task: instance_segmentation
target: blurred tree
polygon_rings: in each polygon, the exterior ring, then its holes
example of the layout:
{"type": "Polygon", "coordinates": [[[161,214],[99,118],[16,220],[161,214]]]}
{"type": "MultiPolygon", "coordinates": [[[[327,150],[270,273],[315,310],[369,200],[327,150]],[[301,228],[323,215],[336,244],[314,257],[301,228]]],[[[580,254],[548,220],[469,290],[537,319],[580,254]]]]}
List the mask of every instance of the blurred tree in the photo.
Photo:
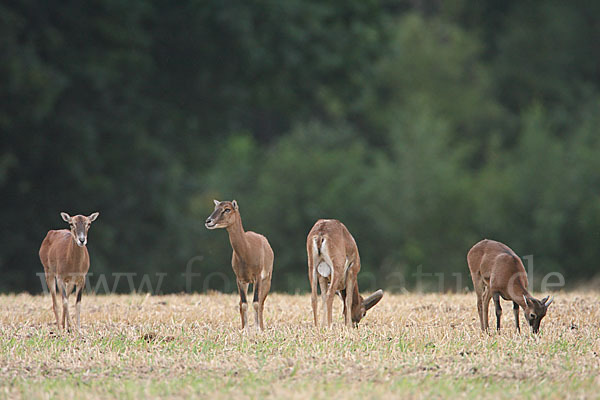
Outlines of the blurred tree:
{"type": "Polygon", "coordinates": [[[576,109],[584,87],[592,83],[598,91],[600,80],[600,58],[596,49],[596,39],[600,33],[598,18],[600,11],[600,4],[595,2],[577,1],[567,3],[560,1],[548,1],[542,6],[533,2],[517,2],[506,18],[506,27],[498,37],[498,51],[493,63],[496,77],[496,88],[499,98],[507,107],[516,112],[534,102],[540,102],[548,106],[567,106],[571,109],[576,109]]]}
{"type": "MultiPolygon", "coordinates": [[[[425,19],[419,15],[410,13],[399,19],[394,27],[389,46],[389,52],[376,66],[376,77],[366,100],[367,114],[374,122],[374,126],[384,131],[397,120],[397,113],[404,109],[410,109],[416,103],[426,106],[435,114],[443,116],[453,140],[464,142],[470,142],[474,148],[484,146],[493,134],[505,129],[506,114],[493,96],[489,67],[482,63],[480,59],[481,47],[477,40],[457,26],[436,18],[425,19]]],[[[479,153],[473,153],[473,157],[477,159],[479,153]]]]}
{"type": "MultiPolygon", "coordinates": [[[[377,239],[362,253],[380,267],[379,275],[384,282],[390,282],[389,276],[401,277],[411,287],[417,278],[415,274],[418,268],[430,272],[443,272],[449,281],[451,272],[463,270],[465,249],[474,238],[470,230],[474,219],[472,215],[472,198],[467,194],[472,188],[471,179],[465,165],[467,147],[452,143],[449,123],[443,118],[435,115],[425,102],[416,101],[398,112],[389,132],[390,148],[379,156],[363,189],[365,202],[369,202],[371,233],[377,239]]],[[[428,284],[437,284],[429,280],[428,284]]]]}
{"type": "Polygon", "coordinates": [[[600,28],[600,7],[585,0],[568,2],[430,1],[233,1],[97,0],[80,3],[30,0],[0,3],[0,241],[0,291],[40,290],[38,248],[48,229],[65,227],[57,213],[102,212],[90,235],[91,273],[138,272],[137,288],[142,274],[168,273],[161,288],[165,291],[190,290],[182,275],[190,265],[204,277],[192,290],[233,290],[217,280],[231,277],[229,244],[223,232],[210,232],[202,226],[214,199],[238,199],[246,228],[267,234],[275,250],[274,290],[306,289],[305,235],[318,217],[340,218],[357,239],[363,260],[361,288],[413,286],[414,269],[421,264],[425,272],[466,273],[464,254],[483,235],[505,241],[521,254],[533,253],[542,271],[562,271],[568,279],[584,279],[597,271],[600,224],[600,144],[597,133],[600,92],[599,58],[594,49],[600,28]]]}
{"type": "MultiPolygon", "coordinates": [[[[230,175],[224,179],[212,178],[215,188],[238,200],[245,228],[265,234],[270,241],[275,253],[273,288],[277,290],[291,290],[297,287],[303,289],[306,275],[306,235],[318,218],[336,218],[346,221],[350,230],[354,226],[358,229],[357,219],[362,213],[356,209],[358,197],[356,190],[365,179],[366,156],[364,146],[356,134],[349,127],[331,127],[314,122],[295,126],[290,134],[279,140],[256,164],[251,162],[229,171],[240,171],[240,175],[223,172],[230,175]],[[244,181],[239,185],[230,186],[232,179],[244,181]],[[257,165],[250,173],[246,165],[257,165]]],[[[220,244],[214,243],[211,247],[220,249],[218,254],[219,264],[228,265],[231,251],[228,241],[221,237],[220,244]]],[[[222,177],[223,173],[216,169],[215,176],[222,177]]],[[[248,156],[240,156],[239,160],[245,160],[248,156]]]]}
{"type": "Polygon", "coordinates": [[[590,126],[596,121],[599,102],[595,101],[581,116],[582,120],[575,123],[573,135],[566,140],[560,138],[544,108],[538,105],[523,113],[521,133],[516,147],[508,154],[489,164],[480,176],[477,210],[480,232],[511,244],[520,255],[535,255],[535,268],[538,273],[559,272],[571,277],[583,277],[597,272],[597,264],[589,258],[591,242],[599,238],[598,228],[591,228],[598,220],[598,197],[600,186],[597,157],[590,157],[591,152],[597,154],[599,147],[597,134],[591,134],[590,126]],[[593,116],[589,113],[593,108],[596,112],[593,116]]]}

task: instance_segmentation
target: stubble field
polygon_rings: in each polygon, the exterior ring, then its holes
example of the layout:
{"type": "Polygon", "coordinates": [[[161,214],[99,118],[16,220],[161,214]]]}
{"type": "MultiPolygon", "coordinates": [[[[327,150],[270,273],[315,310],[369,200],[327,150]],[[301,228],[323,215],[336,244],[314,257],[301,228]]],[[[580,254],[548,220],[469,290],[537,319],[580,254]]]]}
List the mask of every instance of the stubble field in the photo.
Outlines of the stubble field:
{"type": "MultiPolygon", "coordinates": [[[[272,294],[266,301],[264,332],[241,332],[236,296],[223,294],[151,296],[139,295],[83,296],[81,333],[61,334],[56,331],[49,296],[0,295],[0,398],[70,398],[85,399],[108,398],[266,398],[385,398],[402,396],[409,398],[513,398],[517,397],[556,398],[600,398],[600,294],[592,292],[557,293],[537,337],[531,336],[521,317],[522,333],[516,334],[510,302],[503,302],[503,330],[499,333],[484,334],[479,331],[474,294],[454,295],[430,294],[385,295],[382,301],[368,313],[358,329],[347,330],[342,326],[341,301],[335,300],[333,330],[313,328],[309,295],[272,294]]],[[[490,306],[490,321],[495,325],[495,317],[490,306]]]]}

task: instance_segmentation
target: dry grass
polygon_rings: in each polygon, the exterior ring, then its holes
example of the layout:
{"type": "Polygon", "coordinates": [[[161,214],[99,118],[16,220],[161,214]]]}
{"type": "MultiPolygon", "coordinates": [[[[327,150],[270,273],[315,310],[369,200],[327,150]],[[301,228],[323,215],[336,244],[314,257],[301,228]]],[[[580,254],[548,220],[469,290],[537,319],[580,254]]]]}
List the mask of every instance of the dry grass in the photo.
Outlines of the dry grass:
{"type": "Polygon", "coordinates": [[[342,327],[341,302],[336,299],[334,330],[313,329],[309,296],[272,294],[267,300],[265,315],[266,332],[241,333],[236,296],[219,294],[148,297],[143,295],[83,296],[81,334],[60,334],[55,331],[50,297],[19,295],[0,296],[4,311],[0,316],[0,397],[49,398],[64,394],[68,398],[210,397],[215,398],[331,398],[350,393],[351,397],[376,398],[400,395],[411,398],[454,397],[477,398],[482,394],[496,398],[523,396],[550,398],[587,398],[600,396],[600,294],[590,293],[559,293],[542,324],[542,332],[537,338],[530,335],[524,324],[522,334],[516,334],[510,304],[505,302],[502,333],[481,334],[477,320],[474,295],[388,295],[369,313],[359,329],[349,331],[342,327]]]}

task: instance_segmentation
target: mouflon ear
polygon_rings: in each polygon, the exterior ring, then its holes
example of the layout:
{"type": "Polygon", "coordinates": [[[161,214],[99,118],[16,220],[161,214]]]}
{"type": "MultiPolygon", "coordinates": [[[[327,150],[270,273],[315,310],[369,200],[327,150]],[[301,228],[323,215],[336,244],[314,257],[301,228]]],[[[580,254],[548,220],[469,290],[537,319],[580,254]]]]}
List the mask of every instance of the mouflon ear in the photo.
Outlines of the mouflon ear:
{"type": "Polygon", "coordinates": [[[238,205],[236,200],[234,200],[233,199],[232,204],[235,210],[238,210],[238,205]]]}
{"type": "MultiPolygon", "coordinates": [[[[554,300],[552,296],[549,300],[545,301],[543,301],[543,303],[546,308],[551,304],[552,304],[553,300],[554,300]]],[[[546,297],[546,300],[548,297],[550,296],[546,297]]]]}
{"type": "Polygon", "coordinates": [[[219,201],[215,199],[213,201],[216,207],[217,206],[220,204],[220,201],[219,201]]]}
{"type": "Polygon", "coordinates": [[[383,291],[382,292],[381,288],[365,299],[363,300],[363,304],[366,310],[368,310],[374,306],[380,301],[383,296],[383,291]]]}
{"type": "Polygon", "coordinates": [[[88,217],[90,221],[91,222],[95,221],[99,215],[99,212],[95,212],[93,213],[88,217]]]}
{"type": "Polygon", "coordinates": [[[523,294],[523,298],[525,302],[526,306],[531,306],[531,301],[524,295],[523,294]]]}
{"type": "Polygon", "coordinates": [[[70,223],[71,219],[70,215],[64,212],[61,212],[60,214],[62,218],[65,222],[70,223]]]}

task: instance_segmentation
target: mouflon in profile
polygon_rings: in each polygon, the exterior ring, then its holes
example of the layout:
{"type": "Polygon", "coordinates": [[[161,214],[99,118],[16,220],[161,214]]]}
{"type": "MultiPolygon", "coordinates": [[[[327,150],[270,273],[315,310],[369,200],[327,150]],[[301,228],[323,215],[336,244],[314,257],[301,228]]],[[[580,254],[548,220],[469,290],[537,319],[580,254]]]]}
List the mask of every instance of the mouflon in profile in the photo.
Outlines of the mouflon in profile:
{"type": "Polygon", "coordinates": [[[264,329],[263,314],[265,300],[270,290],[274,256],[273,250],[265,236],[249,231],[244,231],[237,201],[220,201],[214,200],[215,208],[211,215],[206,219],[205,224],[207,229],[223,228],[227,230],[233,251],[232,258],[232,267],[236,277],[237,285],[240,296],[240,310],[242,325],[242,329],[248,329],[247,309],[248,284],[253,283],[253,307],[255,311],[255,326],[264,329]]]}
{"type": "Polygon", "coordinates": [[[519,320],[519,306],[523,309],[525,317],[534,333],[538,333],[541,321],[546,314],[547,310],[554,299],[547,297],[541,300],[535,299],[528,291],[528,281],[526,272],[521,260],[514,251],[504,244],[493,240],[484,239],[473,246],[469,251],[467,257],[468,264],[477,296],[477,306],[482,330],[487,331],[489,327],[488,316],[489,302],[493,297],[496,309],[497,327],[499,331],[502,311],[500,304],[500,297],[513,302],[513,310],[517,332],[520,331],[519,320]]]}

